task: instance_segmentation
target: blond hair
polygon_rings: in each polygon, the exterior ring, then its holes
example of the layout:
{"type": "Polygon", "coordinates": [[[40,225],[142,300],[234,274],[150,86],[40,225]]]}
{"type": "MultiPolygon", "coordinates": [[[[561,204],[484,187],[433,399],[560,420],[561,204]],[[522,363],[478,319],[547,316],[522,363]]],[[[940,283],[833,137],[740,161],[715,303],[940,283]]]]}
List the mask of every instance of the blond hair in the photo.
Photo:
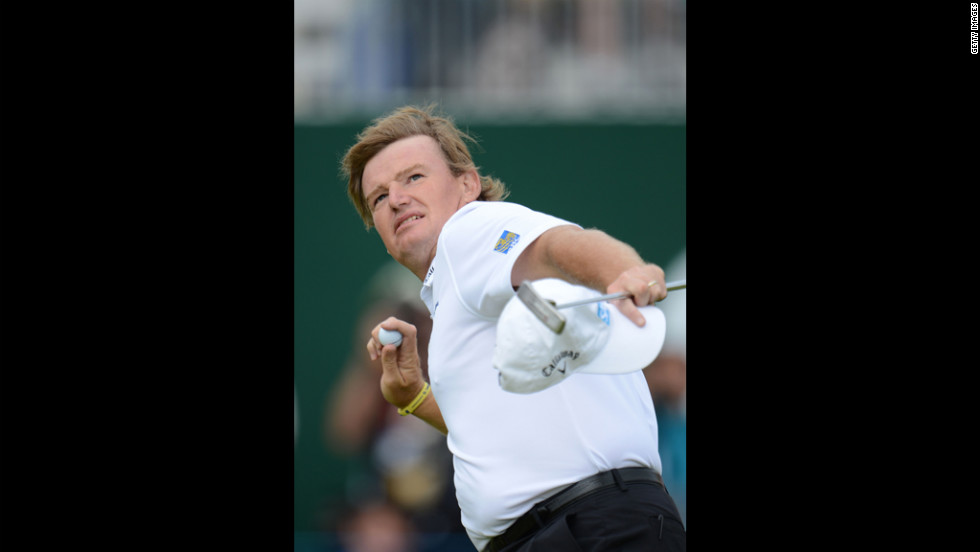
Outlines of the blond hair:
{"type": "MultiPolygon", "coordinates": [[[[438,114],[434,103],[424,107],[404,106],[376,119],[357,136],[357,143],[348,149],[341,163],[341,173],[348,179],[347,194],[369,230],[373,225],[372,212],[363,193],[362,177],[365,166],[375,155],[389,145],[401,139],[419,135],[429,136],[438,143],[451,173],[457,177],[469,170],[478,170],[467,147],[466,142],[477,143],[474,138],[457,128],[449,116],[438,114]]],[[[501,201],[509,195],[509,191],[503,182],[490,176],[480,176],[481,192],[477,199],[484,201],[501,201]]]]}

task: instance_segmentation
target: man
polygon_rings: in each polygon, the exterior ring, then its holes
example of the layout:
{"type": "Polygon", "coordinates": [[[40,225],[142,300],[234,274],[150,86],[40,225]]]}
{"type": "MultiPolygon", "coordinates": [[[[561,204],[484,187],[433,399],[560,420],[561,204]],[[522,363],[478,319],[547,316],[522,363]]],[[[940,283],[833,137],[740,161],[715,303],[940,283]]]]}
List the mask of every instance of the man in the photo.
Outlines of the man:
{"type": "Polygon", "coordinates": [[[521,282],[555,278],[606,293],[629,292],[633,298],[615,301],[616,309],[639,327],[646,323],[639,308],[666,298],[663,269],[642,259],[632,247],[600,232],[502,200],[509,194],[501,181],[478,173],[464,141],[471,139],[431,108],[404,107],[374,121],[347,152],[341,166],[348,179],[348,195],[368,228],[375,228],[390,255],[422,280],[421,296],[434,320],[428,348],[429,383],[423,380],[414,326],[391,316],[374,328],[366,347],[372,360],[382,359],[381,394],[404,415],[415,415],[447,436],[447,444],[454,457],[454,479],[464,527],[477,550],[535,551],[546,550],[685,550],[686,534],[675,505],[661,483],[655,414],[642,372],[614,376],[581,374],[540,392],[524,395],[502,391],[491,359],[496,345],[496,322],[521,282]],[[400,331],[402,344],[381,346],[380,329],[400,331]]]}

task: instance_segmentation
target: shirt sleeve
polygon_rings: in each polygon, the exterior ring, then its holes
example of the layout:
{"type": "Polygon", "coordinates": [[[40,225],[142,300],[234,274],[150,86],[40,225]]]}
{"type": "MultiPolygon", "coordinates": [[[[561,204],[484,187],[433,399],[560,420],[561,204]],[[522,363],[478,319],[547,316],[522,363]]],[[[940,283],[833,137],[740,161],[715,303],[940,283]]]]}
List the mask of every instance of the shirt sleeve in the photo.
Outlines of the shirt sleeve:
{"type": "Polygon", "coordinates": [[[563,225],[578,225],[557,217],[532,210],[517,204],[502,202],[476,202],[480,204],[452,219],[444,227],[439,246],[445,248],[444,253],[455,290],[464,306],[478,316],[496,319],[515,292],[511,284],[511,274],[514,264],[526,247],[548,229],[563,225]]]}

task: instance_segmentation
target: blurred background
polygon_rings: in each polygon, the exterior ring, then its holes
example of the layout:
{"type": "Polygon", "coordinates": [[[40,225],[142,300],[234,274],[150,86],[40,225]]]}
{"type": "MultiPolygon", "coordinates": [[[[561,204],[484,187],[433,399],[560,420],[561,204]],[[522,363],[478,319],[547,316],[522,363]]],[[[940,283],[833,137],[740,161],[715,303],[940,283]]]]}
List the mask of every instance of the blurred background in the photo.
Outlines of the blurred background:
{"type": "MultiPolygon", "coordinates": [[[[380,396],[377,367],[368,361],[364,347],[370,328],[389,315],[415,321],[424,342],[431,322],[418,296],[420,281],[391,260],[374,231],[367,232],[347,197],[338,163],[358,132],[373,119],[401,105],[435,102],[480,143],[470,149],[481,172],[501,178],[512,190],[508,200],[604,231],[634,246],[644,258],[665,267],[668,280],[686,278],[686,3],[682,0],[294,0],[294,312],[295,392],[294,473],[294,551],[473,551],[460,524],[452,483],[452,468],[444,437],[413,417],[401,418],[380,396]]],[[[660,304],[668,318],[668,340],[660,357],[645,370],[657,410],[665,481],[686,519],[686,292],[680,290],[660,304]]]]}
{"type": "Polygon", "coordinates": [[[529,117],[558,121],[602,119],[630,122],[684,121],[686,82],[686,3],[682,0],[315,0],[294,0],[295,28],[295,112],[297,120],[327,122],[375,116],[392,106],[438,99],[448,112],[499,122],[525,122],[529,117]]]}

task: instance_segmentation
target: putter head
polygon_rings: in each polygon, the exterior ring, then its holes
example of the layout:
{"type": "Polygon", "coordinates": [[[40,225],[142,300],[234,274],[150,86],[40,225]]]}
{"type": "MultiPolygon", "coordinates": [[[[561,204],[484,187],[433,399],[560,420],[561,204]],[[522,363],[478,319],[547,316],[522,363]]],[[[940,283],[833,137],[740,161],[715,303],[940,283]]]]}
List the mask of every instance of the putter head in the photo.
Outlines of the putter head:
{"type": "Polygon", "coordinates": [[[530,282],[525,279],[519,287],[517,291],[517,296],[534,315],[556,334],[561,334],[564,328],[566,319],[558,311],[554,302],[545,299],[536,292],[530,282]]]}

